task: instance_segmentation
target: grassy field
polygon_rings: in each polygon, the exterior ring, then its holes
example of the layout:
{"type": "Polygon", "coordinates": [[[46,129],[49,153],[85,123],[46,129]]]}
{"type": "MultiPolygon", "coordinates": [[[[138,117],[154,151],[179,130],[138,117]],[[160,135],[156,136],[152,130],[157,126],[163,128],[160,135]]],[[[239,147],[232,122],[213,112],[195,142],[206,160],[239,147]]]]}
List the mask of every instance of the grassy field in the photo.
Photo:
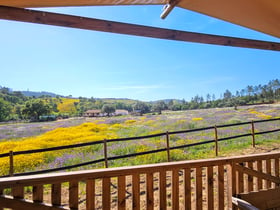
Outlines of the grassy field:
{"type": "MultiPolygon", "coordinates": [[[[165,112],[161,115],[129,116],[97,118],[75,118],[53,122],[18,124],[12,124],[0,125],[0,154],[8,152],[11,150],[15,151],[45,148],[56,146],[76,144],[77,143],[118,138],[140,136],[164,132],[191,129],[219,125],[280,117],[280,104],[275,104],[271,105],[244,106],[237,109],[229,108],[209,109],[171,112],[165,112]]],[[[40,153],[29,155],[20,155],[15,157],[15,173],[19,172],[66,166],[96,159],[103,158],[103,145],[96,145],[76,149],[64,150],[57,152],[40,153]]],[[[251,137],[247,137],[226,141],[219,143],[219,155],[224,156],[241,153],[240,151],[254,152],[269,149],[279,148],[280,132],[255,137],[257,145],[256,149],[251,149],[251,137]]],[[[142,139],[135,141],[127,141],[108,144],[108,156],[114,156],[146,151],[165,147],[166,143],[165,137],[156,137],[151,139],[142,139]]],[[[188,159],[209,158],[215,156],[214,147],[213,143],[189,148],[171,151],[171,160],[181,160],[188,159]]],[[[166,152],[112,161],[109,162],[109,167],[113,167],[127,165],[133,165],[162,162],[167,161],[167,157],[166,152]]],[[[172,135],[170,137],[170,146],[175,146],[213,139],[214,135],[213,130],[192,133],[172,135]]],[[[246,133],[250,132],[250,125],[243,125],[234,127],[220,128],[218,131],[219,138],[246,133]]],[[[275,129],[280,127],[279,121],[273,121],[268,123],[258,123],[254,126],[256,132],[275,129]]],[[[9,169],[8,158],[0,158],[0,174],[7,174],[9,169]]],[[[104,167],[103,163],[95,165],[85,166],[74,170],[100,167],[104,167]]]]}

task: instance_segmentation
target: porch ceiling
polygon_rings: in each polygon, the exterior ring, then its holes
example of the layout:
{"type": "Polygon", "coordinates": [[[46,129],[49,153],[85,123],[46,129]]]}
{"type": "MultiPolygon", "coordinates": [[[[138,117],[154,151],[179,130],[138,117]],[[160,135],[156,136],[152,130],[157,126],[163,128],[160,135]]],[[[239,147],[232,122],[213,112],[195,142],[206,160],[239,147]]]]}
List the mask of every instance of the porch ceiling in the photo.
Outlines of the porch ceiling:
{"type": "MultiPolygon", "coordinates": [[[[211,16],[258,31],[280,38],[280,4],[278,0],[225,0],[179,0],[177,6],[211,16]]],[[[36,7],[48,7],[71,6],[118,5],[143,5],[164,4],[168,3],[167,0],[39,0],[0,0],[0,5],[8,6],[29,8],[36,7]]]]}

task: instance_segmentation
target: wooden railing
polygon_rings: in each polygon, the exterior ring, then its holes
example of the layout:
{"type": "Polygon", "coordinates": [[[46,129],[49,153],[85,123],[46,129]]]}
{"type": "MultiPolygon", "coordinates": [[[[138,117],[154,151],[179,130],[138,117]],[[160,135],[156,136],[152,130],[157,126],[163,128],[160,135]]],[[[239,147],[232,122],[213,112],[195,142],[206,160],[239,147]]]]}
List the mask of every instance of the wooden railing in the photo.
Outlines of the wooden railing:
{"type": "Polygon", "coordinates": [[[152,154],[166,151],[167,160],[170,161],[170,151],[173,150],[180,149],[189,148],[201,145],[210,144],[214,144],[214,148],[216,156],[218,155],[219,142],[245,137],[251,137],[252,146],[255,147],[256,142],[255,139],[257,135],[261,135],[280,131],[279,126],[275,125],[276,129],[263,131],[255,131],[255,125],[259,123],[267,123],[273,121],[280,121],[280,118],[273,118],[273,119],[245,122],[222,125],[218,125],[200,128],[186,130],[166,132],[143,136],[123,138],[113,139],[107,139],[91,142],[82,143],[73,145],[68,145],[49,148],[29,150],[23,151],[11,151],[7,153],[0,154],[0,158],[9,157],[9,167],[10,165],[9,175],[4,176],[31,175],[66,170],[83,166],[104,162],[105,167],[109,166],[109,161],[121,159],[143,155],[152,154]],[[99,145],[99,144],[103,145],[104,152],[104,157],[102,158],[80,163],[73,165],[56,168],[41,170],[20,173],[14,174],[14,156],[19,155],[27,155],[37,153],[54,151],[70,149],[84,147],[88,146],[99,145]],[[142,152],[140,152],[115,156],[109,156],[107,149],[107,144],[112,143],[120,144],[125,141],[136,141],[142,139],[150,139],[157,137],[163,137],[163,141],[165,142],[166,146],[162,148],[154,149],[142,152]],[[170,136],[172,135],[188,133],[202,132],[204,131],[213,132],[213,139],[209,140],[203,140],[192,143],[174,146],[170,146],[170,136]],[[240,125],[248,125],[248,132],[237,135],[233,135],[224,137],[218,136],[218,129],[235,126],[239,126],[240,125]]]}
{"type": "Polygon", "coordinates": [[[279,173],[279,168],[280,152],[275,153],[203,160],[185,161],[128,167],[90,170],[74,172],[54,173],[42,175],[35,175],[16,177],[0,178],[0,208],[23,209],[106,209],[198,209],[232,209],[231,197],[237,193],[255,191],[278,187],[280,182],[279,173]]]}

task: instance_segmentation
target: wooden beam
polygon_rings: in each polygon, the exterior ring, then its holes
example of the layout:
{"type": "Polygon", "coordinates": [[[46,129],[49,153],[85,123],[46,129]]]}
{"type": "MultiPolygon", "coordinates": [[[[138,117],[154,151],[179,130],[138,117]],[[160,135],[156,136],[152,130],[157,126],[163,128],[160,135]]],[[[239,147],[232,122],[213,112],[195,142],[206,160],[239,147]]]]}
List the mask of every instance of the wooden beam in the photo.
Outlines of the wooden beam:
{"type": "Polygon", "coordinates": [[[25,9],[12,7],[0,6],[0,19],[11,20],[25,22],[42,24],[66,27],[98,31],[140,36],[171,40],[211,44],[226,46],[240,47],[249,48],[280,51],[280,43],[246,39],[231,37],[197,33],[175,30],[160,28],[124,23],[117,22],[77,16],[62,14],[25,9]]]}
{"type": "Polygon", "coordinates": [[[11,197],[7,196],[0,196],[0,206],[1,210],[3,208],[20,209],[37,210],[37,209],[44,210],[65,210],[68,208],[64,208],[63,206],[55,206],[49,205],[42,203],[38,203],[23,199],[15,199],[11,197]]]}
{"type": "Polygon", "coordinates": [[[280,179],[279,177],[271,176],[273,175],[263,173],[246,167],[242,166],[238,164],[235,165],[236,170],[249,175],[254,176],[258,178],[260,178],[271,181],[277,184],[280,184],[280,179]]]}

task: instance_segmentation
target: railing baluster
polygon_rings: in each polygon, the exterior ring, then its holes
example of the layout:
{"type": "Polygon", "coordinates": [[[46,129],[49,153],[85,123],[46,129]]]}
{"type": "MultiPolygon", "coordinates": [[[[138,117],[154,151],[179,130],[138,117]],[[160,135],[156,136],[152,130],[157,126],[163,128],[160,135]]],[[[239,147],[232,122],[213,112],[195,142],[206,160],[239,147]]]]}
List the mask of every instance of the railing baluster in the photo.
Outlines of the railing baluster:
{"type": "Polygon", "coordinates": [[[79,189],[78,185],[79,187],[78,181],[71,181],[69,184],[69,205],[70,209],[78,209],[79,203],[79,189]]]}
{"type": "Polygon", "coordinates": [[[18,187],[13,187],[12,190],[12,194],[14,198],[21,199],[24,197],[24,187],[22,186],[16,186],[18,187]]]}
{"type": "Polygon", "coordinates": [[[109,199],[111,198],[110,195],[111,192],[110,187],[110,178],[103,178],[102,181],[102,206],[104,210],[110,209],[111,200],[109,199]]]}
{"type": "Polygon", "coordinates": [[[178,168],[172,170],[172,209],[174,210],[178,210],[179,208],[179,172],[178,168]]]}
{"type": "Polygon", "coordinates": [[[146,198],[147,210],[153,210],[154,208],[154,201],[153,184],[153,173],[147,173],[146,176],[146,198]]]}
{"type": "Polygon", "coordinates": [[[161,170],[160,173],[159,177],[160,176],[159,182],[160,180],[160,189],[159,193],[160,199],[159,198],[160,202],[160,209],[165,209],[167,208],[166,203],[166,172],[165,170],[161,170]]]}
{"type": "MultiPolygon", "coordinates": [[[[271,175],[271,159],[267,159],[266,162],[266,173],[271,175]]],[[[267,187],[268,189],[271,188],[272,182],[271,181],[267,181],[267,187]]]]}
{"type": "MultiPolygon", "coordinates": [[[[263,189],[263,179],[262,179],[258,177],[257,180],[257,190],[263,189]]],[[[261,172],[263,171],[263,167],[262,160],[258,160],[257,163],[257,169],[260,173],[261,172]]]]}
{"type": "Polygon", "coordinates": [[[43,202],[43,185],[37,185],[33,186],[32,192],[33,194],[33,201],[35,202],[39,202],[39,203],[43,202]]]}
{"type": "MultiPolygon", "coordinates": [[[[278,177],[279,177],[279,158],[275,158],[275,176],[278,177]]],[[[278,183],[278,185],[276,184],[278,187],[279,185],[278,183]]]]}
{"type": "Polygon", "coordinates": [[[207,169],[207,209],[214,209],[214,187],[213,170],[213,166],[208,166],[207,169]]]}
{"type": "Polygon", "coordinates": [[[125,210],[126,208],[126,179],[125,181],[126,177],[124,176],[119,176],[118,179],[118,210],[125,210]]]}
{"type": "MultiPolygon", "coordinates": [[[[238,176],[239,182],[238,187],[239,185],[239,192],[237,193],[243,193],[244,191],[244,173],[240,172],[238,172],[238,176]]],[[[245,163],[241,163],[242,165],[245,163]]]]}
{"type": "Polygon", "coordinates": [[[184,171],[184,188],[185,198],[184,202],[185,200],[185,205],[184,205],[186,210],[192,209],[191,208],[191,169],[189,168],[185,168],[184,171]]]}
{"type": "MultiPolygon", "coordinates": [[[[248,192],[254,191],[253,190],[253,176],[249,175],[248,176],[248,192]]],[[[253,169],[253,162],[251,161],[249,162],[248,163],[248,168],[253,169]]]]}
{"type": "Polygon", "coordinates": [[[133,199],[132,197],[133,201],[133,209],[136,210],[140,210],[140,178],[138,173],[136,173],[132,175],[132,185],[133,199]]]}
{"type": "Polygon", "coordinates": [[[236,196],[237,192],[237,172],[235,167],[236,163],[235,162],[231,162],[230,166],[229,167],[229,171],[226,178],[231,179],[230,186],[228,192],[229,196],[228,194],[228,209],[231,209],[231,206],[233,210],[237,209],[233,206],[232,205],[232,196],[236,196]]]}
{"type": "Polygon", "coordinates": [[[218,165],[218,195],[219,199],[218,203],[219,209],[224,209],[224,165],[218,165]]]}
{"type": "Polygon", "coordinates": [[[86,208],[87,210],[91,210],[95,209],[95,179],[88,179],[86,182],[86,208]]]}
{"type": "Polygon", "coordinates": [[[198,210],[202,210],[202,169],[203,168],[200,167],[196,168],[196,181],[195,179],[196,183],[196,209],[198,210]]]}
{"type": "Polygon", "coordinates": [[[51,201],[52,205],[55,205],[60,206],[61,204],[61,185],[60,183],[58,184],[52,184],[51,191],[51,201]]]}

